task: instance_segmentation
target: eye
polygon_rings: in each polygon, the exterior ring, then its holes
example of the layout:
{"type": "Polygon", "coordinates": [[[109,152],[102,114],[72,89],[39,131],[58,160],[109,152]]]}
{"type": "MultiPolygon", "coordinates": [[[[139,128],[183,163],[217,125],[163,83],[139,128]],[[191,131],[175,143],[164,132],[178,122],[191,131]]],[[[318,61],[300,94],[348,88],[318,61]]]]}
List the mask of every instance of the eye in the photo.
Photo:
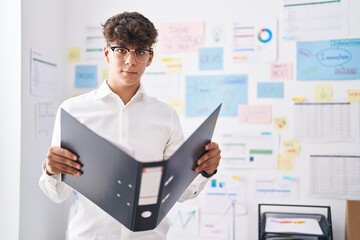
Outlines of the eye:
{"type": "Polygon", "coordinates": [[[142,56],[146,55],[147,51],[146,50],[138,49],[137,51],[136,49],[136,53],[138,56],[142,56]]]}
{"type": "Polygon", "coordinates": [[[115,48],[115,52],[121,54],[127,54],[128,52],[129,51],[125,48],[115,48]]]}

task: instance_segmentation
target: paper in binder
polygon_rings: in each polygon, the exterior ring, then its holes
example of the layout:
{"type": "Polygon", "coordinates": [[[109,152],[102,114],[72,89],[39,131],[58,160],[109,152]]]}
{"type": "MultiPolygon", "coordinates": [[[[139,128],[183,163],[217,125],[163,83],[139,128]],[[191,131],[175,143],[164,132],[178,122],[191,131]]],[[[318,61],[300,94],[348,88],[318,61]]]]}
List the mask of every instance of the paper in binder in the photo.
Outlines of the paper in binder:
{"type": "Polygon", "coordinates": [[[211,140],[221,107],[221,103],[213,112],[167,161],[140,162],[115,145],[93,132],[64,110],[61,110],[61,147],[69,150],[79,156],[79,160],[83,165],[82,169],[83,173],[80,177],[62,174],[62,181],[90,200],[132,231],[141,231],[154,229],[166,215],[197,175],[193,170],[196,160],[205,153],[204,146],[211,140]]]}

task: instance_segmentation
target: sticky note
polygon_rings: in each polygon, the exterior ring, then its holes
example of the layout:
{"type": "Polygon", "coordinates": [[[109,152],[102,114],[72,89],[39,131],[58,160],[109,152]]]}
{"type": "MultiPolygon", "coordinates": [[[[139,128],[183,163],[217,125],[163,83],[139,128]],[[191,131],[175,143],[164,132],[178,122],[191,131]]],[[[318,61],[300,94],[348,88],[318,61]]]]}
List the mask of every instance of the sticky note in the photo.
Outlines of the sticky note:
{"type": "Polygon", "coordinates": [[[80,62],[81,60],[81,48],[68,48],[67,55],[67,61],[70,62],[80,62]]]}
{"type": "Polygon", "coordinates": [[[278,170],[282,170],[289,171],[294,169],[294,156],[286,154],[279,154],[277,160],[278,161],[277,164],[278,170]]]}
{"type": "Polygon", "coordinates": [[[75,87],[78,88],[92,88],[97,86],[97,66],[95,65],[77,65],[75,69],[75,87]]]}
{"type": "Polygon", "coordinates": [[[283,142],[283,153],[289,155],[298,156],[300,153],[301,149],[301,145],[299,141],[295,140],[287,140],[283,142]]]}
{"type": "Polygon", "coordinates": [[[291,99],[295,102],[303,102],[304,101],[304,97],[294,97],[291,99]]]}
{"type": "Polygon", "coordinates": [[[350,102],[360,102],[360,90],[348,90],[347,93],[347,101],[350,102]]]}
{"type": "Polygon", "coordinates": [[[277,63],[279,62],[271,64],[270,69],[270,79],[273,80],[289,80],[293,79],[292,63],[277,63]]]}
{"type": "Polygon", "coordinates": [[[316,101],[321,102],[327,102],[332,100],[332,86],[330,85],[317,85],[319,86],[315,86],[315,97],[316,101]]]}
{"type": "Polygon", "coordinates": [[[284,83],[282,82],[258,82],[257,85],[257,97],[260,98],[283,98],[284,96],[284,83]]]}
{"type": "Polygon", "coordinates": [[[274,129],[278,130],[287,129],[288,129],[288,121],[286,117],[275,117],[274,120],[274,129]]]}

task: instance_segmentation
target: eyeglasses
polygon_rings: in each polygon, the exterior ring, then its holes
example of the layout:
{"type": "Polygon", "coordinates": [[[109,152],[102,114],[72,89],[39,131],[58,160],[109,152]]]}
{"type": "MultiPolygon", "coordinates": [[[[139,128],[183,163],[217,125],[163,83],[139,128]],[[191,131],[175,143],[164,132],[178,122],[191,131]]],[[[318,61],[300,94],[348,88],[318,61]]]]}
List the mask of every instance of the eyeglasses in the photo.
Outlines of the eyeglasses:
{"type": "Polygon", "coordinates": [[[152,48],[148,49],[134,49],[136,50],[125,48],[127,47],[113,46],[109,46],[109,48],[113,51],[114,55],[114,57],[118,59],[123,60],[127,58],[129,53],[132,52],[136,53],[135,54],[135,58],[138,62],[143,63],[147,62],[152,54],[153,54],[153,52],[152,48]]]}

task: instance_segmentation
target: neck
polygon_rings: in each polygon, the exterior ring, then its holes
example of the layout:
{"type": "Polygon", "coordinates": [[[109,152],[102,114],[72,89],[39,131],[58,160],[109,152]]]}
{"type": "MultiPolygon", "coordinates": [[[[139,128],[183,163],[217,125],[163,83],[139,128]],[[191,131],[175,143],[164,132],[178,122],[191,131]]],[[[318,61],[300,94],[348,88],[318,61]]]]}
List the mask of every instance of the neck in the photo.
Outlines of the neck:
{"type": "Polygon", "coordinates": [[[122,85],[116,85],[114,86],[112,85],[107,82],[108,85],[113,92],[118,95],[125,105],[127,104],[136,93],[140,85],[141,84],[135,85],[128,85],[130,86],[122,85]]]}

